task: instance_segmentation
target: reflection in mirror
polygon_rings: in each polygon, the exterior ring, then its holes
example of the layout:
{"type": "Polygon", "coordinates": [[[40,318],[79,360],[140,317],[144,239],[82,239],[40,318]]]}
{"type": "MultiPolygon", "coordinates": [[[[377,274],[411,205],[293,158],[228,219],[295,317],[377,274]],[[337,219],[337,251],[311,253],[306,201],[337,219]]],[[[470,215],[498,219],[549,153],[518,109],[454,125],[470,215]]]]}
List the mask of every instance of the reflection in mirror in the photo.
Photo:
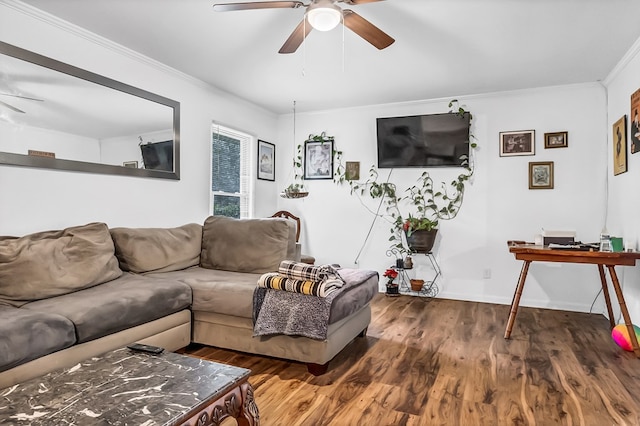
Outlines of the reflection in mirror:
{"type": "Polygon", "coordinates": [[[4,164],[123,175],[179,179],[179,103],[168,99],[5,43],[0,42],[0,164],[4,164]]]}

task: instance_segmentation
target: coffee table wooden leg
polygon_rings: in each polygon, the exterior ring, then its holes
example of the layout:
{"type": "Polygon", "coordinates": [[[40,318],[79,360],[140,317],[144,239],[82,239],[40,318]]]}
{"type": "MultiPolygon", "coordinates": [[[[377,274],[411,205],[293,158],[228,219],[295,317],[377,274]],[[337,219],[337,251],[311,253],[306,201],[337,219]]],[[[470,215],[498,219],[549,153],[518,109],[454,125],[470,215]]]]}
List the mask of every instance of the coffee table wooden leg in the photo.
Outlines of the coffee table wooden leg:
{"type": "Polygon", "coordinates": [[[510,310],[510,312],[504,337],[505,339],[509,339],[515,320],[521,296],[524,286],[529,267],[531,261],[524,261],[517,286],[515,291],[510,310]]]}
{"type": "Polygon", "coordinates": [[[243,409],[241,414],[236,419],[239,426],[259,426],[260,424],[258,408],[254,398],[254,392],[250,383],[246,382],[241,385],[241,392],[243,396],[243,409]]]}
{"type": "Polygon", "coordinates": [[[630,316],[628,312],[622,291],[613,265],[607,265],[610,275],[612,279],[612,283],[617,296],[621,311],[623,317],[628,331],[631,344],[636,357],[640,358],[640,348],[630,316]]]}
{"type": "Polygon", "coordinates": [[[603,293],[605,299],[609,320],[612,329],[615,325],[615,322],[607,283],[603,265],[597,264],[598,268],[602,287],[603,293]]]}
{"type": "Polygon", "coordinates": [[[258,408],[255,401],[253,387],[246,381],[233,388],[216,400],[210,401],[208,405],[187,420],[180,423],[180,426],[219,426],[226,417],[234,417],[239,426],[259,426],[260,422],[258,408]]]}

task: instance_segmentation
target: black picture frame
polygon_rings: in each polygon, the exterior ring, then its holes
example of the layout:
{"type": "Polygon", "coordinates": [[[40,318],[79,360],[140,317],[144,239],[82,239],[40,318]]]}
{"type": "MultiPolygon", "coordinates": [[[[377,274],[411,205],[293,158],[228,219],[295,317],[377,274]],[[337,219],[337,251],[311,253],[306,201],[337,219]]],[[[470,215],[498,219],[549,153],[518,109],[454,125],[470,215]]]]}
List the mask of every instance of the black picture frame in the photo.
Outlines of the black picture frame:
{"type": "Polygon", "coordinates": [[[315,179],[333,179],[333,141],[316,141],[308,140],[305,142],[304,157],[304,180],[315,179]]]}
{"type": "Polygon", "coordinates": [[[261,180],[271,181],[275,181],[275,145],[271,143],[262,140],[258,140],[257,157],[257,178],[261,180]]]}

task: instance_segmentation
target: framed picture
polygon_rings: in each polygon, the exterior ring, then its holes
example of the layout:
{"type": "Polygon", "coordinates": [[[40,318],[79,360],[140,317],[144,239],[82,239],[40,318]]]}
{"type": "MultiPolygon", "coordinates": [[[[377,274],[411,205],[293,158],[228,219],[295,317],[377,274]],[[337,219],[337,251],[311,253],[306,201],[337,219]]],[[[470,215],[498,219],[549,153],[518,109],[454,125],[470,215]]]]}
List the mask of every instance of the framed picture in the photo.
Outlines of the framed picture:
{"type": "Polygon", "coordinates": [[[258,139],[257,177],[262,180],[275,181],[275,145],[258,139]]]}
{"type": "Polygon", "coordinates": [[[545,133],[544,136],[545,145],[545,149],[552,148],[561,148],[568,147],[568,132],[564,131],[563,132],[545,133]]]}
{"type": "Polygon", "coordinates": [[[626,114],[613,124],[613,174],[616,175],[623,173],[627,171],[627,159],[626,152],[627,148],[626,129],[626,114]]]}
{"type": "Polygon", "coordinates": [[[123,162],[123,167],[132,168],[138,168],[138,161],[127,161],[123,162]]]}
{"type": "Polygon", "coordinates": [[[640,88],[631,95],[631,105],[630,126],[631,130],[630,134],[631,148],[631,154],[635,153],[640,152],[640,88]]]}
{"type": "Polygon", "coordinates": [[[313,141],[309,140],[305,142],[304,165],[304,179],[332,179],[333,175],[333,141],[313,141]]]}
{"type": "Polygon", "coordinates": [[[525,131],[518,131],[500,132],[499,136],[500,142],[500,157],[509,156],[514,156],[535,155],[535,130],[527,130],[525,131]]]}
{"type": "Polygon", "coordinates": [[[348,180],[359,180],[360,178],[360,162],[354,162],[348,161],[346,162],[345,173],[345,178],[348,180]]]}
{"type": "Polygon", "coordinates": [[[553,189],[554,185],[554,162],[529,162],[529,189],[553,189]]]}

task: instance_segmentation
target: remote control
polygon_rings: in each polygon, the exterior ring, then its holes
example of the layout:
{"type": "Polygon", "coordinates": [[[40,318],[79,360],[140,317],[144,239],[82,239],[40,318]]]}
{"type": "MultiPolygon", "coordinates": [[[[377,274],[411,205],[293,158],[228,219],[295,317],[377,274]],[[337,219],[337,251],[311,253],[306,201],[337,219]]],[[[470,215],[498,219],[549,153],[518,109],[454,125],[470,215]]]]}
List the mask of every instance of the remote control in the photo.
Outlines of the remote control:
{"type": "Polygon", "coordinates": [[[144,352],[152,354],[158,354],[163,353],[164,349],[160,347],[142,344],[138,343],[134,343],[134,344],[129,345],[126,347],[134,351],[144,352]]]}

